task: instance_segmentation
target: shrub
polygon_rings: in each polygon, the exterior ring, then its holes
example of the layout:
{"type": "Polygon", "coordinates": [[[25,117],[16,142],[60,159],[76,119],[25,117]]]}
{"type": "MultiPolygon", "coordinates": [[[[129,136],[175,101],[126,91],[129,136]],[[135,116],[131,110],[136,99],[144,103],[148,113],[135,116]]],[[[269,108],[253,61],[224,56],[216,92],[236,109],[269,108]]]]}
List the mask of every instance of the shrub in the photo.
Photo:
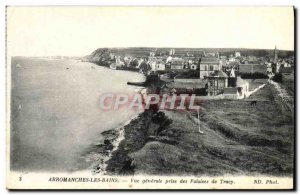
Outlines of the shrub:
{"type": "Polygon", "coordinates": [[[258,72],[253,72],[255,73],[243,73],[239,74],[241,75],[241,78],[246,79],[267,79],[268,77],[266,74],[258,72]]]}
{"type": "Polygon", "coordinates": [[[276,73],[272,79],[273,81],[282,83],[283,80],[282,75],[281,73],[276,73]]]}

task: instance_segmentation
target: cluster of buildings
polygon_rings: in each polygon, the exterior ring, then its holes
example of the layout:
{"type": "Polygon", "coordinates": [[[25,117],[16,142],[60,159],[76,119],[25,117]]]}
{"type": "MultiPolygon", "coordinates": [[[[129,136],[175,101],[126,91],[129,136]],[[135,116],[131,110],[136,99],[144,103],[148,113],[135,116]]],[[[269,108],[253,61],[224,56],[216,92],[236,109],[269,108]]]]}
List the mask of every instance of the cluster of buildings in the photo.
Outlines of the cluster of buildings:
{"type": "Polygon", "coordinates": [[[279,58],[278,55],[278,51],[275,46],[274,55],[274,59],[271,61],[267,63],[267,72],[270,74],[274,74],[278,73],[289,74],[293,72],[294,68],[294,56],[287,58],[279,58]]]}
{"type": "Polygon", "coordinates": [[[247,74],[260,74],[268,76],[271,76],[279,72],[291,72],[293,68],[294,60],[293,58],[281,59],[278,58],[278,51],[275,46],[273,59],[264,57],[248,56],[244,56],[238,51],[233,53],[228,56],[223,56],[218,53],[220,52],[212,52],[208,53],[204,51],[197,55],[188,52],[177,55],[175,49],[170,49],[168,52],[158,53],[157,50],[150,51],[149,56],[136,58],[129,56],[120,57],[112,54],[111,58],[115,61],[112,63],[111,68],[126,67],[136,68],[138,70],[146,74],[158,74],[160,78],[168,83],[166,87],[178,92],[198,92],[203,95],[212,96],[217,96],[221,94],[227,97],[240,99],[246,97],[249,92],[249,83],[245,80],[242,79],[240,75],[247,74]]]}

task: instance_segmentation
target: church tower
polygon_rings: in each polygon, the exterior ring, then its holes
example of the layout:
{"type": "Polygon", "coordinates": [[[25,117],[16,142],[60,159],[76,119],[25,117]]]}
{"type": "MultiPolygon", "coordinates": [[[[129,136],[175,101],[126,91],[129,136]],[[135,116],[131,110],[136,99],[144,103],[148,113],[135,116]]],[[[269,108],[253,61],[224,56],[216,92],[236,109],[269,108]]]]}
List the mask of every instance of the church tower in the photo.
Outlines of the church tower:
{"type": "Polygon", "coordinates": [[[275,44],[274,55],[274,62],[277,62],[278,58],[278,51],[276,46],[275,44]]]}

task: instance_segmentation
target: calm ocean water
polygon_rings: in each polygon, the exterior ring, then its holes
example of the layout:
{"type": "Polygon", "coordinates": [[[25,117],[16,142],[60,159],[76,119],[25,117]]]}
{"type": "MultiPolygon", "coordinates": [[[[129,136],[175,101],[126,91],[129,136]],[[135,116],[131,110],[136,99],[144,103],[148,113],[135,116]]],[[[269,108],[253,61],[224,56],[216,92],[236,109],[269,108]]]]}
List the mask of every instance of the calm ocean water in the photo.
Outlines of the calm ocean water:
{"type": "Polygon", "coordinates": [[[138,113],[132,110],[102,111],[98,106],[100,94],[109,92],[118,93],[134,93],[136,88],[132,86],[126,85],[127,81],[144,81],[144,76],[138,73],[112,70],[89,63],[72,60],[54,60],[31,58],[12,58],[12,64],[11,117],[11,168],[15,170],[24,171],[73,171],[80,167],[88,166],[87,162],[81,162],[80,157],[89,146],[98,143],[102,141],[101,132],[117,127],[138,113]]]}

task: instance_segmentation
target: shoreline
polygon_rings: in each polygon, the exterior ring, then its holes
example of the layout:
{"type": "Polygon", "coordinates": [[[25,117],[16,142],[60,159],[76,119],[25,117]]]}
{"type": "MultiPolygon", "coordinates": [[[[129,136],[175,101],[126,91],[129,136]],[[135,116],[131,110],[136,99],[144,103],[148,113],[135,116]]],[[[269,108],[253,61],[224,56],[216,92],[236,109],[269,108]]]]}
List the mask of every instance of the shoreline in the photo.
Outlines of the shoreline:
{"type": "MultiPolygon", "coordinates": [[[[125,128],[142,115],[145,111],[142,112],[134,115],[130,117],[130,119],[115,128],[106,130],[102,132],[101,131],[101,136],[103,136],[103,143],[98,145],[101,149],[102,146],[103,150],[99,152],[103,158],[100,161],[96,166],[93,166],[93,168],[92,172],[96,174],[101,174],[106,175],[107,171],[108,164],[113,155],[113,153],[119,149],[119,146],[121,142],[125,139],[125,128]]],[[[137,93],[142,93],[142,91],[147,88],[141,87],[143,88],[139,87],[140,88],[135,89],[137,93]]]]}
{"type": "Polygon", "coordinates": [[[101,174],[105,175],[107,172],[108,161],[111,159],[114,151],[118,150],[119,146],[119,145],[125,137],[124,134],[124,128],[134,120],[142,113],[140,113],[133,116],[128,120],[114,129],[107,130],[102,132],[101,135],[102,135],[104,139],[103,143],[98,145],[99,147],[103,147],[103,151],[102,153],[100,152],[103,157],[103,159],[95,166],[94,167],[92,171],[94,173],[101,174]]]}
{"type": "Polygon", "coordinates": [[[145,142],[145,140],[141,139],[136,140],[136,139],[132,140],[128,137],[132,137],[130,133],[130,132],[136,134],[140,138],[144,137],[138,135],[142,135],[147,131],[145,127],[145,131],[139,131],[142,126],[143,128],[146,124],[145,123],[149,122],[149,112],[147,111],[143,111],[145,112],[140,113],[133,118],[122,126],[119,130],[122,130],[121,134],[120,134],[122,138],[117,144],[114,150],[112,150],[110,154],[110,158],[106,161],[106,167],[105,172],[112,175],[117,175],[120,173],[127,174],[131,174],[133,170],[132,169],[132,160],[128,155],[129,151],[131,151],[133,146],[139,145],[134,150],[139,149],[143,147],[145,142]],[[128,144],[128,141],[134,141],[132,143],[128,144]]]}
{"type": "Polygon", "coordinates": [[[126,71],[139,73],[144,74],[138,71],[140,70],[135,68],[129,67],[118,67],[115,69],[111,68],[111,67],[106,65],[102,65],[96,62],[90,61],[80,61],[83,62],[87,62],[93,64],[97,66],[103,67],[113,70],[122,71],[126,71]]]}

